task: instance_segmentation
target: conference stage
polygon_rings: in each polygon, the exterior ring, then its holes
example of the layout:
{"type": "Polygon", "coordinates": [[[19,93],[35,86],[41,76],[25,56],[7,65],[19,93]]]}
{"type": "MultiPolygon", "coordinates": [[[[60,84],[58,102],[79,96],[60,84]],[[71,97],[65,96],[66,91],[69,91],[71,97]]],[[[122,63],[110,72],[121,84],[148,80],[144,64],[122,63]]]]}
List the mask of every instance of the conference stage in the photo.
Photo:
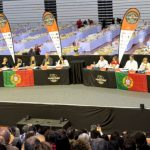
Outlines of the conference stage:
{"type": "Polygon", "coordinates": [[[38,86],[30,87],[4,88],[0,88],[0,125],[13,125],[26,116],[29,115],[34,118],[53,119],[59,119],[62,117],[67,118],[71,122],[74,127],[82,129],[83,128],[88,128],[89,130],[91,124],[100,124],[105,132],[110,132],[114,130],[123,131],[125,130],[132,131],[138,130],[149,131],[150,122],[149,118],[150,114],[150,94],[148,93],[135,92],[118,90],[119,89],[112,89],[96,87],[90,87],[79,84],[74,85],[60,85],[38,86]],[[144,110],[140,109],[140,104],[146,105],[144,110]]]}

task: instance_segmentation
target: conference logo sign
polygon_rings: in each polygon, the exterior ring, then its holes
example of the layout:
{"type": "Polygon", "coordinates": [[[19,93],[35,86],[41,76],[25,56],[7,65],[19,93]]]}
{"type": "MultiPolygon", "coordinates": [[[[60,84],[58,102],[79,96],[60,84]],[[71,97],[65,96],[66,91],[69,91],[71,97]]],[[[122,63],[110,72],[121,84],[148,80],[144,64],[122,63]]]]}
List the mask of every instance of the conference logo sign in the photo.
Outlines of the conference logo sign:
{"type": "Polygon", "coordinates": [[[50,13],[46,15],[45,15],[43,19],[45,24],[48,26],[51,26],[53,24],[55,20],[54,16],[50,13]]]}
{"type": "Polygon", "coordinates": [[[17,74],[13,74],[11,77],[11,82],[16,85],[17,84],[21,83],[21,76],[17,74]]]}
{"type": "Polygon", "coordinates": [[[128,88],[132,88],[134,83],[132,78],[128,76],[127,76],[123,78],[123,85],[128,88]]]}
{"type": "Polygon", "coordinates": [[[102,85],[106,82],[108,81],[101,75],[97,75],[97,78],[95,79],[98,83],[98,84],[102,85]]]}
{"type": "Polygon", "coordinates": [[[48,78],[52,83],[55,83],[59,81],[60,79],[60,77],[55,74],[50,74],[48,78]]]}
{"type": "Polygon", "coordinates": [[[139,14],[135,11],[129,11],[126,15],[126,19],[129,24],[136,24],[138,22],[139,18],[139,14]]]}
{"type": "Polygon", "coordinates": [[[6,27],[5,26],[7,22],[7,20],[5,16],[0,16],[0,28],[6,27]]]}

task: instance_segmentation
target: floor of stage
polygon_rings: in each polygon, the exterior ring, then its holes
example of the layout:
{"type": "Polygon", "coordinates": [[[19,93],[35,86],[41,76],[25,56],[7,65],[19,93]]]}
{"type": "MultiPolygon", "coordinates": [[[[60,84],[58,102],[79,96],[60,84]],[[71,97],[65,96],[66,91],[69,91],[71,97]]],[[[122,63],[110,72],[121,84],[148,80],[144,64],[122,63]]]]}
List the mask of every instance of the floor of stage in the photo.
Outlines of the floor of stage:
{"type": "Polygon", "coordinates": [[[18,103],[37,104],[58,105],[65,105],[86,106],[90,106],[105,107],[126,108],[139,108],[140,104],[144,104],[146,109],[150,109],[150,93],[133,92],[114,89],[110,89],[95,87],[89,87],[82,85],[54,85],[52,86],[36,86],[32,87],[14,88],[0,88],[0,102],[13,103],[18,103]]]}

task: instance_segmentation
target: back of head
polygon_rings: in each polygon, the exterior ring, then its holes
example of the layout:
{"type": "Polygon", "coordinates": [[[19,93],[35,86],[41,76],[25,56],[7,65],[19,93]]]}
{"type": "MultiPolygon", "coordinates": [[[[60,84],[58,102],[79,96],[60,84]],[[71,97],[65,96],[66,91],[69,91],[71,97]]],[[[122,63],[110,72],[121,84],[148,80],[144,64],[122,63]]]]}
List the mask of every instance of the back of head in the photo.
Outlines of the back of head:
{"type": "Polygon", "coordinates": [[[28,131],[25,136],[25,140],[26,140],[31,137],[34,136],[35,136],[35,132],[33,131],[28,131]]]}
{"type": "Polygon", "coordinates": [[[132,137],[128,135],[124,137],[124,150],[136,150],[136,145],[132,137]]]}
{"type": "Polygon", "coordinates": [[[72,142],[71,146],[71,150],[91,150],[90,144],[80,140],[75,140],[77,141],[72,142]]]}
{"type": "Polygon", "coordinates": [[[94,139],[102,137],[101,136],[99,132],[95,129],[96,130],[92,130],[91,133],[91,138],[94,139]]]}
{"type": "Polygon", "coordinates": [[[36,148],[34,149],[39,150],[52,150],[51,145],[50,147],[49,143],[43,142],[39,144],[38,144],[36,148]]]}
{"type": "Polygon", "coordinates": [[[72,140],[73,138],[74,140],[75,129],[71,127],[67,129],[67,137],[72,140]]]}
{"type": "Polygon", "coordinates": [[[117,149],[122,148],[123,144],[123,140],[120,136],[119,132],[115,131],[111,134],[110,140],[112,142],[110,143],[114,146],[112,147],[116,147],[114,148],[117,149]]]}
{"type": "Polygon", "coordinates": [[[105,140],[101,138],[96,138],[98,139],[93,139],[91,140],[91,144],[92,150],[106,150],[107,146],[108,148],[107,144],[108,144],[105,140]]]}
{"type": "Polygon", "coordinates": [[[52,143],[56,143],[56,135],[54,131],[49,130],[47,131],[46,131],[44,136],[45,136],[46,143],[47,142],[52,143]]]}
{"type": "Polygon", "coordinates": [[[78,139],[87,143],[89,143],[90,139],[89,135],[85,133],[81,133],[83,134],[79,135],[78,139]]]}
{"type": "Polygon", "coordinates": [[[146,135],[145,137],[144,133],[139,131],[140,132],[136,132],[134,135],[135,142],[138,148],[141,149],[142,149],[143,146],[143,148],[147,146],[146,135]]]}
{"type": "Polygon", "coordinates": [[[24,150],[35,150],[35,149],[40,143],[40,141],[35,137],[31,137],[27,139],[24,144],[24,150]]]}
{"type": "Polygon", "coordinates": [[[62,150],[62,149],[66,150],[70,150],[70,145],[68,137],[62,132],[58,132],[56,138],[56,150],[62,150]]]}
{"type": "Polygon", "coordinates": [[[9,128],[3,127],[1,127],[0,130],[0,136],[2,136],[4,138],[6,146],[7,145],[8,145],[10,141],[10,133],[8,129],[9,128]]]}

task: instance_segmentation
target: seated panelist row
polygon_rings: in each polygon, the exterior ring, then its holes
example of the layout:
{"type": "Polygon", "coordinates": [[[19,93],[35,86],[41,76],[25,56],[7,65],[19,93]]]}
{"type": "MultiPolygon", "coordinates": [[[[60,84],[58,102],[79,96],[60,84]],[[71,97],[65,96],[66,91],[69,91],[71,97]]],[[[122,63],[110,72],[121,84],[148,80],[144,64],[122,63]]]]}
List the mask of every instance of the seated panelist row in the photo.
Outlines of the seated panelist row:
{"type": "Polygon", "coordinates": [[[94,65],[93,66],[93,67],[104,68],[109,68],[118,69],[119,68],[119,64],[118,57],[116,56],[113,57],[111,62],[109,65],[108,61],[103,57],[105,56],[100,56],[99,61],[94,65]]]}
{"type": "MultiPolygon", "coordinates": [[[[135,60],[133,55],[131,55],[130,54],[129,59],[126,63],[124,67],[124,69],[126,69],[130,71],[144,70],[147,71],[145,70],[150,70],[150,63],[148,62],[148,58],[146,57],[144,57],[141,64],[139,68],[138,69],[138,64],[136,60],[135,60]]],[[[119,64],[118,57],[116,56],[113,57],[111,62],[109,65],[108,61],[103,57],[105,56],[100,56],[99,61],[98,60],[97,64],[94,65],[94,67],[105,68],[110,68],[117,69],[119,68],[119,64]]]]}
{"type": "MultiPolygon", "coordinates": [[[[30,59],[29,63],[27,64],[23,63],[22,59],[18,58],[17,57],[16,64],[15,66],[14,66],[10,64],[8,58],[6,57],[4,57],[2,62],[1,64],[1,68],[14,68],[12,67],[17,68],[22,68],[20,67],[30,66],[28,67],[33,68],[37,66],[46,67],[55,65],[54,64],[53,59],[47,54],[45,54],[45,56],[44,60],[43,60],[41,65],[38,64],[36,60],[35,56],[31,56],[30,59]]],[[[69,63],[68,60],[64,59],[64,57],[60,57],[60,58],[56,63],[56,67],[69,67],[69,63]]]]}

